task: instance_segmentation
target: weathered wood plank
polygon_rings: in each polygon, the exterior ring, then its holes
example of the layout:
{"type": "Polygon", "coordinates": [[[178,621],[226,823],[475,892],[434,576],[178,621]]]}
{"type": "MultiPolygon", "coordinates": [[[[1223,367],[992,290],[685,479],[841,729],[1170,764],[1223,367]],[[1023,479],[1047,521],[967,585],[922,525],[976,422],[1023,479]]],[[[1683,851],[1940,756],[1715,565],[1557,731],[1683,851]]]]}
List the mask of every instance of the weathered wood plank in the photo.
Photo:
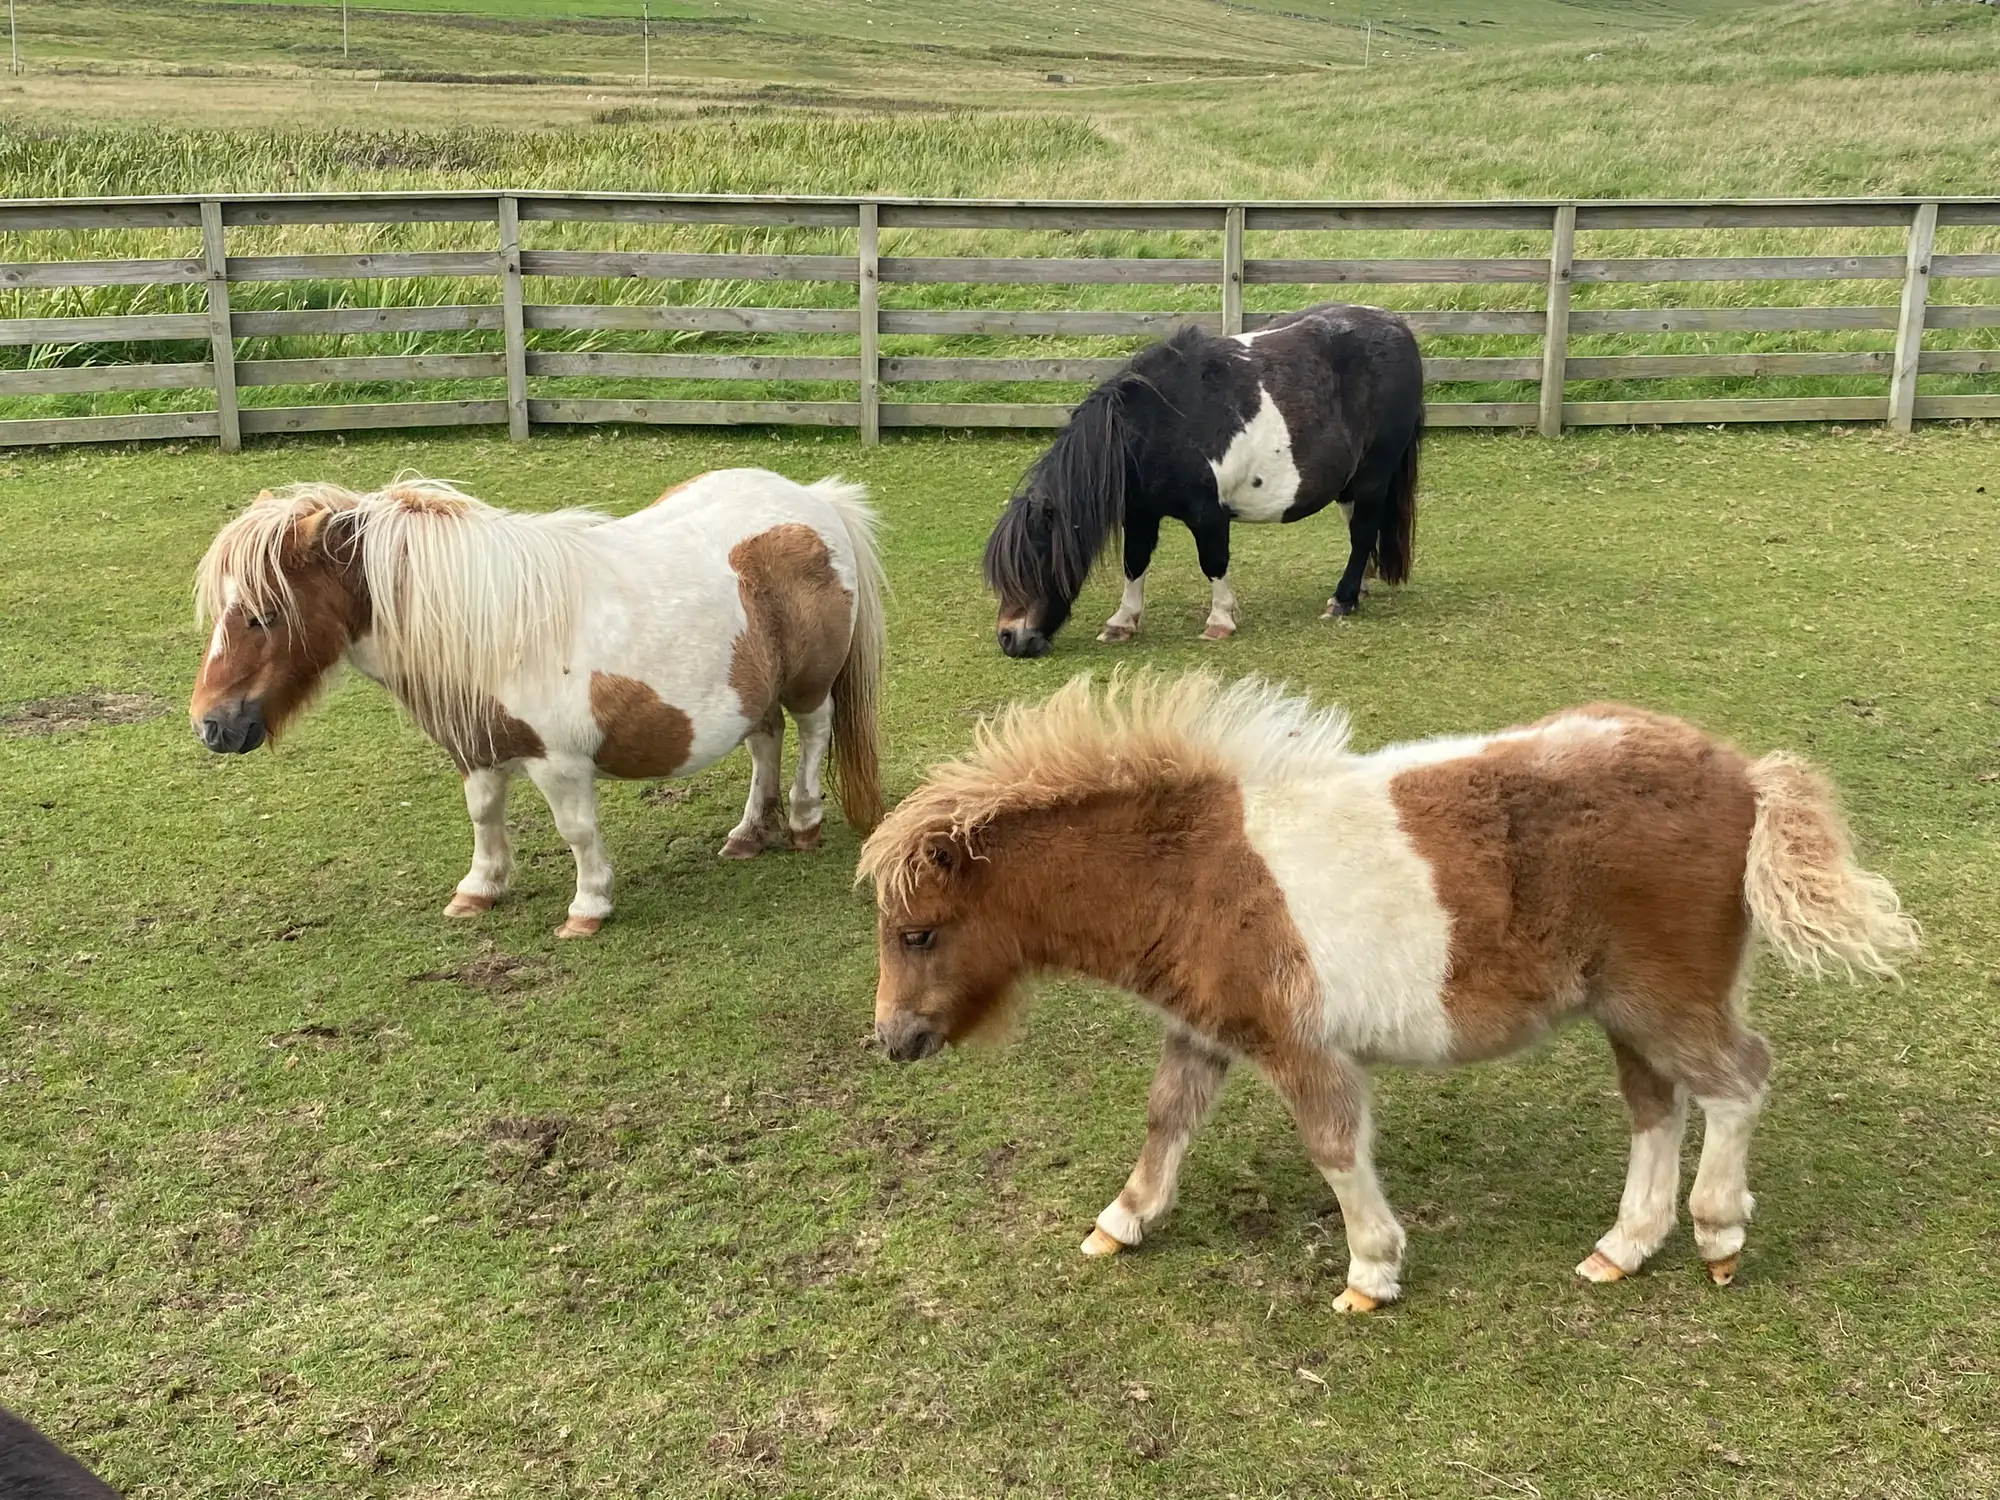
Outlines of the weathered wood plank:
{"type": "Polygon", "coordinates": [[[1932,304],[1925,309],[1925,325],[1927,329],[1957,328],[1962,329],[1974,329],[2000,327],[2000,304],[1966,305],[1932,304]]]}
{"type": "Polygon", "coordinates": [[[1880,420],[1886,415],[1886,398],[1873,396],[1588,402],[1566,402],[1563,420],[1570,425],[1607,425],[1857,420],[1880,420]]]}
{"type": "Polygon", "coordinates": [[[182,258],[129,259],[0,264],[0,289],[32,289],[126,285],[164,285],[200,283],[208,278],[202,257],[182,258]]]}
{"type": "Polygon", "coordinates": [[[291,335],[358,335],[380,333],[464,331],[500,331],[503,325],[503,308],[498,304],[446,304],[255,311],[239,311],[234,314],[234,331],[239,338],[291,335]]]}
{"type": "Polygon", "coordinates": [[[539,423],[602,423],[723,425],[727,424],[857,426],[859,417],[858,402],[820,402],[584,399],[572,400],[534,400],[530,402],[532,420],[539,423]]]}
{"type": "Polygon", "coordinates": [[[228,263],[228,276],[233,283],[314,280],[368,280],[437,277],[496,277],[501,269],[498,251],[422,251],[272,256],[231,256],[228,263]]]}
{"type": "Polygon", "coordinates": [[[189,389],[210,387],[214,378],[213,366],[206,362],[67,367],[45,367],[20,370],[0,370],[0,397],[29,397],[46,395],[168,389],[189,389]]]}
{"type": "Polygon", "coordinates": [[[879,234],[879,208],[874,203],[863,203],[858,210],[857,257],[857,315],[860,337],[860,353],[858,373],[859,435],[863,446],[876,446],[880,441],[881,372],[879,302],[880,276],[879,234]]]}
{"type": "Polygon", "coordinates": [[[1615,202],[1577,205],[1579,230],[1901,226],[1909,221],[1909,205],[1892,202],[1862,203],[1774,203],[1762,205],[1733,203],[1629,204],[1615,202]]]}
{"type": "Polygon", "coordinates": [[[1938,203],[1919,204],[1912,218],[1906,249],[1906,260],[1889,397],[1888,424],[1893,431],[1911,432],[1933,259],[1938,203]]]}
{"type": "Polygon", "coordinates": [[[497,224],[499,233],[504,375],[510,440],[520,443],[530,437],[524,307],[524,292],[518,199],[504,195],[498,202],[497,224]]]}
{"type": "Polygon", "coordinates": [[[1442,230],[1543,229],[1547,224],[1554,204],[1473,204],[1427,205],[1394,203],[1369,205],[1253,204],[1246,206],[1246,227],[1252,231],[1288,232],[1318,230],[1442,230]]]}
{"type": "Polygon", "coordinates": [[[501,378],[506,374],[504,358],[500,353],[295,358],[243,361],[236,366],[238,383],[245,386],[267,386],[327,383],[501,378]]]}
{"type": "Polygon", "coordinates": [[[1189,324],[1220,331],[1220,313],[1189,313],[1121,311],[1024,311],[970,310],[907,311],[884,309],[881,313],[882,333],[896,334],[1097,335],[1147,334],[1160,337],[1189,324]]]}
{"type": "Polygon", "coordinates": [[[1426,357],[1423,362],[1425,380],[1429,384],[1478,381],[1517,380],[1539,380],[1543,372],[1543,359],[1539,356],[1503,357],[1481,356],[1477,357],[1426,357]]]}
{"type": "Polygon", "coordinates": [[[1594,380],[1831,375],[1889,374],[1894,360],[1888,351],[1857,352],[1599,356],[1571,356],[1566,377],[1571,380],[1594,380]]]}
{"type": "Polygon", "coordinates": [[[723,280],[831,282],[852,282],[856,275],[856,257],[827,255],[733,254],[543,250],[522,252],[522,268],[524,275],[582,279],[723,280]]]}
{"type": "Polygon", "coordinates": [[[1072,407],[1065,404],[955,402],[951,403],[884,403],[881,414],[884,427],[974,428],[1058,428],[1067,424],[1072,407]]]}
{"type": "Polygon", "coordinates": [[[1577,284],[1625,282],[1652,283],[1783,280],[1901,280],[1904,268],[1903,256],[1857,256],[1660,257],[1577,260],[1574,265],[1574,279],[1577,284]]]}
{"type": "Polygon", "coordinates": [[[524,311],[526,327],[531,329],[854,334],[859,327],[855,310],[742,307],[668,306],[609,303],[605,304],[529,304],[524,311]]]}
{"type": "Polygon", "coordinates": [[[1225,210],[1221,205],[1158,203],[1129,205],[949,203],[913,204],[882,203],[879,224],[885,228],[1059,230],[1216,230],[1222,227],[1225,210]]]}
{"type": "Polygon", "coordinates": [[[839,202],[821,204],[663,201],[653,202],[593,198],[587,195],[559,195],[525,192],[517,194],[522,219],[551,222],[642,224],[704,224],[788,227],[846,227],[854,223],[854,208],[839,202]]]}
{"type": "Polygon", "coordinates": [[[1222,271],[1222,333],[1232,336],[1244,332],[1243,292],[1245,281],[1245,211],[1241,205],[1232,205],[1227,211],[1224,228],[1224,249],[1222,271]]]}
{"type": "Polygon", "coordinates": [[[1891,307],[1840,306],[1811,306],[1803,307],[1723,307],[1575,310],[1571,316],[1571,334],[1734,331],[1757,332],[1870,330],[1895,328],[1898,310],[1891,307]]]}
{"type": "Polygon", "coordinates": [[[1548,276],[1548,264],[1545,260],[1521,258],[1406,258],[1402,259],[1251,259],[1244,266],[1245,281],[1254,284],[1312,285],[1363,284],[1368,285],[1540,283],[1548,276]]]}
{"type": "Polygon", "coordinates": [[[1564,205],[1555,210],[1550,256],[1547,265],[1546,316],[1540,378],[1538,429],[1543,437],[1555,438],[1561,435],[1571,307],[1576,225],[1576,211],[1573,205],[1564,205]]]}
{"type": "Polygon", "coordinates": [[[217,413],[210,411],[13,420],[0,421],[0,447],[46,445],[93,442],[214,437],[218,435],[217,413]]]}
{"type": "Polygon", "coordinates": [[[464,400],[378,404],[368,403],[257,408],[244,408],[240,414],[243,432],[256,434],[505,424],[507,416],[504,400],[464,400]]]}
{"type": "Polygon", "coordinates": [[[496,197],[491,194],[467,194],[463,195],[371,196],[363,199],[303,200],[264,199],[223,203],[224,223],[230,227],[348,224],[493,222],[496,215],[496,197]]]}
{"type": "MultiPolygon", "coordinates": [[[[1442,309],[1389,309],[1421,337],[1466,334],[1495,335],[1536,335],[1543,332],[1546,322],[1545,311],[1497,311],[1442,309]]],[[[1246,324],[1252,328],[1264,326],[1274,315],[1247,315],[1246,324]]]]}
{"type": "Polygon", "coordinates": [[[1219,282],[1223,263],[1214,259],[1156,258],[883,257],[880,261],[880,279],[886,283],[1139,285],[1144,284],[1197,285],[1219,282]]]}
{"type": "Polygon", "coordinates": [[[1948,226],[2000,224],[2000,196],[1981,200],[1959,201],[1943,200],[1940,204],[1940,224],[1948,226]]]}
{"type": "Polygon", "coordinates": [[[240,451],[241,443],[230,292],[227,274],[226,234],[220,201],[205,198],[200,205],[204,260],[208,286],[208,310],[211,333],[211,360],[215,383],[219,446],[224,453],[240,451]]]}
{"type": "Polygon", "coordinates": [[[761,356],[625,353],[529,353],[526,373],[537,377],[747,380],[858,380],[863,362],[855,356],[761,356]]]}
{"type": "Polygon", "coordinates": [[[1979,350],[1954,350],[1928,351],[1921,354],[1918,369],[1920,374],[1940,374],[1973,375],[2000,373],[2000,350],[1983,349],[1979,350]]]}
{"type": "Polygon", "coordinates": [[[1536,402],[1503,403],[1441,402],[1426,402],[1425,417],[1427,425],[1434,427],[1509,427],[1532,428],[1538,424],[1540,407],[1536,402]]]}
{"type": "Polygon", "coordinates": [[[1931,259],[1931,275],[1940,278],[1950,277],[1987,278],[2000,277],[2000,254],[1938,254],[1931,259]]]}
{"type": "Polygon", "coordinates": [[[79,230],[181,227],[198,227],[200,223],[199,206],[194,201],[174,202],[42,204],[16,205],[0,203],[0,233],[52,230],[79,230]]]}
{"type": "Polygon", "coordinates": [[[2000,394],[1967,394],[1963,395],[1919,395],[1916,399],[1914,415],[1919,419],[1975,419],[2000,417],[2000,394]]]}
{"type": "Polygon", "coordinates": [[[902,356],[888,358],[882,361],[883,379],[893,382],[964,381],[1022,383],[1057,382],[1098,383],[1123,368],[1127,361],[1120,358],[1016,358],[965,356],[940,357],[902,356]]]}
{"type": "Polygon", "coordinates": [[[31,318],[0,320],[0,345],[149,342],[205,339],[210,328],[207,313],[187,313],[91,317],[31,318]]]}

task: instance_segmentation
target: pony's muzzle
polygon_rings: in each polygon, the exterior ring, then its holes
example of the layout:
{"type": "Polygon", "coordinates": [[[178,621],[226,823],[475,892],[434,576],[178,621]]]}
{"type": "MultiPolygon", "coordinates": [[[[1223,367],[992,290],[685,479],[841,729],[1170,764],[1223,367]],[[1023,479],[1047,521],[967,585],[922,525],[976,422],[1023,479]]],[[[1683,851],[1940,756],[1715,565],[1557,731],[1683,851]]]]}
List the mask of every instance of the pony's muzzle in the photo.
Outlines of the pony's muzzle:
{"type": "Polygon", "coordinates": [[[902,1012],[878,1021],[876,1031],[877,1044],[894,1062],[905,1063],[923,1060],[940,1051],[945,1044],[945,1035],[920,1017],[902,1012]]]}
{"type": "Polygon", "coordinates": [[[198,731],[204,744],[210,751],[228,754],[247,753],[261,746],[267,738],[267,728],[261,705],[253,703],[239,703],[213,708],[200,719],[198,731]]]}
{"type": "Polygon", "coordinates": [[[1037,658],[1050,651],[1050,641],[1042,632],[1024,624],[1006,624],[997,629],[997,639],[1003,653],[1011,658],[1037,658]]]}

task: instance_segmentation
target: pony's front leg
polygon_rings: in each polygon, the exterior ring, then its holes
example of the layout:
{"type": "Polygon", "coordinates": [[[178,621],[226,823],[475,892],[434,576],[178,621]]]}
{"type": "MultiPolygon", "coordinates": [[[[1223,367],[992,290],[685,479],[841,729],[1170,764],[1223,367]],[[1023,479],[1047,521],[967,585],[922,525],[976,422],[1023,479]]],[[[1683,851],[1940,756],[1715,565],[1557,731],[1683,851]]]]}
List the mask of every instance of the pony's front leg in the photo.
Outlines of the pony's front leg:
{"type": "Polygon", "coordinates": [[[1266,1065],[1272,1083],[1287,1100],[1309,1155],[1333,1190],[1341,1208],[1349,1250],[1346,1288],[1333,1305],[1340,1312],[1367,1312],[1400,1297],[1400,1265],[1406,1237],[1381,1190],[1372,1165],[1368,1077],[1355,1063],[1337,1053],[1294,1051],[1266,1065]]]}
{"type": "Polygon", "coordinates": [[[1146,514],[1128,519],[1123,546],[1125,584],[1119,607],[1100,633],[1099,640],[1108,643],[1127,643],[1136,635],[1143,615],[1145,577],[1158,541],[1160,522],[1158,515],[1146,514]]]}
{"type": "Polygon", "coordinates": [[[1200,564],[1212,587],[1212,604],[1202,635],[1209,640],[1227,639],[1235,633],[1238,623],[1238,602],[1228,579],[1230,552],[1229,518],[1218,506],[1213,517],[1192,526],[1200,564]]]}
{"type": "Polygon", "coordinates": [[[798,764],[790,796],[790,842],[794,848],[805,851],[817,849],[821,840],[823,813],[822,776],[824,760],[832,738],[834,708],[830,696],[817,710],[793,716],[799,732],[800,746],[798,764]]]}
{"type": "Polygon", "coordinates": [[[1086,1255],[1108,1255],[1141,1243],[1146,1228],[1167,1211],[1174,1199],[1180,1168],[1194,1133],[1212,1105],[1226,1076],[1230,1058],[1189,1033],[1174,1031],[1167,1035],[1162,1058],[1148,1093],[1148,1138],[1121,1194],[1103,1210],[1081,1248],[1086,1255]]]}
{"type": "Polygon", "coordinates": [[[787,839],[780,803],[780,768],[784,728],[783,711],[774,702],[763,719],[745,736],[752,763],[751,784],[742,820],[730,833],[719,855],[726,859],[750,859],[766,849],[787,839]]]}
{"type": "Polygon", "coordinates": [[[611,911],[612,870],[598,826],[594,764],[576,757],[551,758],[530,762],[526,770],[547,801],[559,832],[570,846],[577,865],[578,883],[567,921],[555,932],[558,938],[594,936],[611,911]]]}
{"type": "Polygon", "coordinates": [[[512,853],[506,826],[506,811],[511,775],[507,770],[495,767],[469,770],[464,777],[464,793],[474,832],[474,855],[469,873],[459,884],[443,915],[450,917],[472,917],[491,909],[498,897],[506,891],[512,864],[512,853]]]}

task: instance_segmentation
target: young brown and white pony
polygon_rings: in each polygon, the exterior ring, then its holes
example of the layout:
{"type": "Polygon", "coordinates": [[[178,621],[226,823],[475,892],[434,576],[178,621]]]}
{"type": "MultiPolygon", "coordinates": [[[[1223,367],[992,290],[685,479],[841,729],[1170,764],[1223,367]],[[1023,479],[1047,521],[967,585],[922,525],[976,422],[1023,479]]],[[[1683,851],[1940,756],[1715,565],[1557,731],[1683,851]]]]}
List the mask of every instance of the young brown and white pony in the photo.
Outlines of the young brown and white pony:
{"type": "Polygon", "coordinates": [[[1634,1134],[1618,1220],[1577,1271],[1599,1282],[1636,1272],[1672,1229],[1688,1096],[1701,1103],[1708,1127],[1689,1205],[1698,1246],[1718,1284],[1734,1276],[1752,1209],[1746,1154],[1770,1067],[1770,1048],[1741,1021],[1754,934],[1799,970],[1891,975],[1920,936],[1886,881],[1857,867],[1829,783],[1800,759],[1777,753],[1754,762],[1683,722],[1637,708],[1594,703],[1496,734],[1417,741],[1361,756],[1349,750],[1346,718],[1264,684],[1195,677],[1073,682],[1041,707],[1014,707],[981,729],[972,753],[938,768],[867,840],[859,868],[879,897],[877,1040],[895,1060],[921,1059],[1002,1015],[1024,973],[1074,970],[1132,990],[1164,1015],[1168,1029],[1139,1163],[1082,1248],[1100,1255],[1135,1245],[1171,1204],[1183,1156],[1232,1059],[1248,1059],[1289,1104],[1308,1151],[1339,1199],[1351,1253],[1341,1311],[1367,1310],[1397,1298],[1404,1237],[1370,1165],[1369,1065],[1449,1065],[1512,1053],[1570,1018],[1589,1016],[1608,1032],[1634,1134]]]}
{"type": "Polygon", "coordinates": [[[406,477],[371,495],[313,483],[264,494],[218,535],[199,568],[198,609],[214,630],[190,703],[195,729],[212,751],[246,752],[280,733],[342,657],[393,692],[460,769],[474,830],[474,860],[445,915],[476,916],[505,892],[512,862],[504,815],[511,773],[523,770],[542,792],[577,862],[578,886],[560,937],[593,935],[611,911],[612,870],[597,826],[595,778],[657,778],[695,772],[748,739],[753,769],[746,812],[720,852],[740,859],[781,843],[808,850],[820,842],[822,766],[828,751],[847,821],[865,834],[881,817],[876,716],[884,627],[873,515],[860,487],[829,478],[805,487],[768,471],[741,469],[703,474],[622,520],[581,509],[523,515],[494,508],[443,482],[406,477]],[[802,741],[787,819],[780,807],[780,758],[787,711],[802,741]]]}

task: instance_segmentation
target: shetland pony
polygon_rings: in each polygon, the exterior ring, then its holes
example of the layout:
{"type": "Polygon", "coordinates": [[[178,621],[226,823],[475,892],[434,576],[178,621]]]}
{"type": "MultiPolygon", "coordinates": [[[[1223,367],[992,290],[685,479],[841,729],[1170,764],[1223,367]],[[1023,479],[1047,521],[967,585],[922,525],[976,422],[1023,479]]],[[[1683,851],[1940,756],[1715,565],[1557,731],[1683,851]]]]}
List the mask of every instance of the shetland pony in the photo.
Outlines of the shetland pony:
{"type": "Polygon", "coordinates": [[[1054,444],[1028,472],[990,536],[984,563],[986,582],[999,598],[998,642],[1012,658],[1044,655],[1103,550],[1123,531],[1125,594],[1098,639],[1129,642],[1140,627],[1146,576],[1164,517],[1178,519],[1192,531],[1213,600],[1203,635],[1223,640],[1237,629],[1238,603],[1228,578],[1231,522],[1292,522],[1338,504],[1349,527],[1350,553],[1325,615],[1344,616],[1356,610],[1370,563],[1391,584],[1407,580],[1413,555],[1419,453],[1423,435],[1423,372],[1415,338],[1401,318],[1371,307],[1325,304],[1288,315],[1256,331],[1221,338],[1191,327],[1147,348],[1083,400],[1054,444]]]}
{"type": "Polygon", "coordinates": [[[1076,971],[1134,991],[1167,1019],[1164,1055],[1150,1092],[1147,1141],[1124,1189],[1100,1215],[1083,1251],[1105,1255],[1136,1244],[1171,1204],[1184,1152],[1234,1058],[1250,1061],[1288,1103],[1309,1153],[1340,1201],[1351,1257],[1339,1310],[1364,1311],[1397,1298],[1404,1237],[1371,1167],[1368,1067],[1380,1063],[1443,1066],[1510,1054],[1571,1018],[1590,1017],[1608,1033],[1632,1127],[1630,1166],[1616,1221],[1577,1271],[1598,1282],[1637,1272],[1673,1227],[1687,1099],[1699,1101],[1708,1125],[1689,1205],[1698,1247],[1717,1284],[1733,1278],[1752,1209],[1746,1155],[1770,1068],[1770,1048],[1741,1021],[1755,934],[1797,970],[1891,975],[1920,938],[1887,881],[1857,867],[1828,781],[1789,753],[1752,760],[1683,722],[1638,708],[1595,703],[1501,732],[1350,752],[1346,718],[1262,684],[1195,677],[1070,684],[1042,707],[1012,708],[982,728],[970,756],[938,767],[865,843],[859,868],[879,894],[877,1041],[897,1061],[923,1058],[1004,1014],[1022,975],[1044,969],[1076,971]]]}
{"type": "Polygon", "coordinates": [[[810,850],[820,842],[822,765],[828,751],[846,819],[864,834],[881,817],[876,712],[883,648],[881,574],[863,489],[830,478],[806,487],[764,470],[711,472],[672,489],[651,507],[617,521],[586,509],[523,515],[496,509],[440,481],[405,478],[372,495],[311,483],[264,495],[220,532],[199,567],[198,612],[214,629],[189,707],[196,732],[214,752],[246,752],[283,731],[342,657],[390,690],[460,769],[474,832],[474,861],[445,912],[463,918],[487,911],[506,890],[512,859],[504,817],[511,773],[523,770],[543,793],[579,870],[576,893],[558,937],[594,935],[611,910],[612,870],[597,825],[595,778],[659,778],[696,772],[748,739],[753,767],[747,808],[720,853],[742,859],[779,844],[810,850]],[[780,759],[787,712],[802,742],[786,818],[780,807],[780,759]]]}

